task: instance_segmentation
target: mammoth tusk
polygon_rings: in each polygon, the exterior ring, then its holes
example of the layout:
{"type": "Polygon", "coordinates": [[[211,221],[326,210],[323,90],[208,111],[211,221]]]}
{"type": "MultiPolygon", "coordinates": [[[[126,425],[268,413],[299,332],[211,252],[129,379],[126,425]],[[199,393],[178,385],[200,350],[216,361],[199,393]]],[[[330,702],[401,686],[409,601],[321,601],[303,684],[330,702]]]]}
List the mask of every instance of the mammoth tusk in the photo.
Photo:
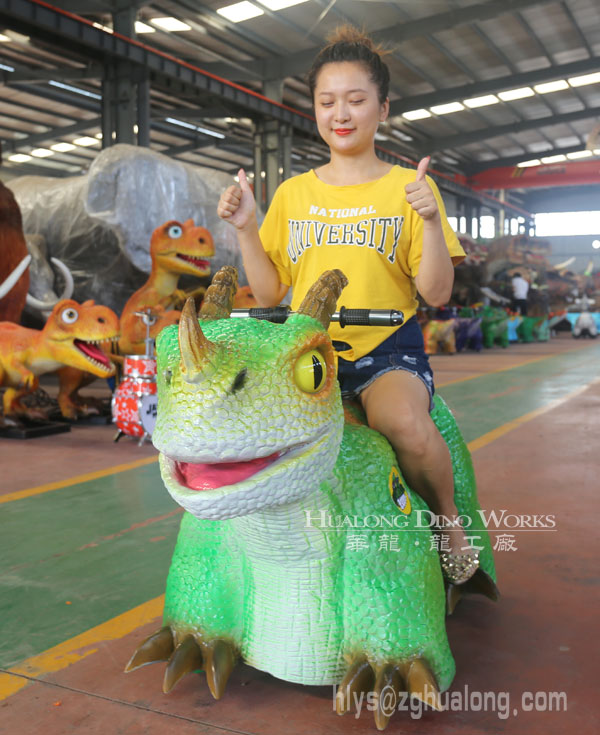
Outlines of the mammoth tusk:
{"type": "Polygon", "coordinates": [[[73,277],[69,269],[63,262],[56,258],[52,257],[51,260],[57,269],[62,274],[65,284],[62,295],[48,302],[44,302],[37,299],[30,294],[27,294],[26,301],[29,306],[42,312],[51,311],[58,302],[62,300],[71,298],[74,288],[74,282],[73,277]]]}
{"type": "Polygon", "coordinates": [[[181,371],[186,382],[195,383],[201,379],[205,368],[209,362],[210,357],[216,348],[215,344],[209,341],[205,336],[199,324],[195,306],[194,299],[190,297],[186,302],[180,317],[178,335],[181,358],[181,371]]]}
{"type": "Polygon", "coordinates": [[[14,286],[28,267],[31,261],[31,255],[27,255],[5,280],[0,285],[0,299],[4,298],[14,286]]]}
{"type": "Polygon", "coordinates": [[[52,257],[51,261],[61,273],[65,282],[63,293],[59,299],[60,300],[71,298],[74,290],[74,282],[72,274],[70,270],[63,262],[56,258],[52,257]]]}

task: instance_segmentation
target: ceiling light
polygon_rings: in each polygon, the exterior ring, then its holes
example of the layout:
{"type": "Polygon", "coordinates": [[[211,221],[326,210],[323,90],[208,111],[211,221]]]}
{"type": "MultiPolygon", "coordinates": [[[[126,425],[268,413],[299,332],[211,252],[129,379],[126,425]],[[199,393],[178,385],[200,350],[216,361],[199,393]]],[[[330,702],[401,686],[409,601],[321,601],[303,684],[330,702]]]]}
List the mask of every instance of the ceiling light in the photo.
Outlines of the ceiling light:
{"type": "Polygon", "coordinates": [[[419,109],[410,111],[403,113],[403,117],[408,120],[411,121],[428,118],[431,117],[431,113],[425,109],[419,109]]]}
{"type": "Polygon", "coordinates": [[[562,162],[566,160],[566,156],[562,154],[552,156],[544,157],[541,158],[541,162],[544,164],[550,164],[560,162],[562,162]]]}
{"type": "Polygon", "coordinates": [[[408,135],[401,131],[392,128],[391,133],[394,137],[400,138],[398,139],[408,142],[415,140],[412,136],[408,135]]]}
{"type": "Polygon", "coordinates": [[[52,150],[59,152],[68,152],[75,149],[77,147],[72,144],[64,142],[60,142],[60,143],[50,146],[52,150]]]}
{"type": "Polygon", "coordinates": [[[100,140],[102,140],[103,136],[103,133],[101,132],[96,134],[95,135],[94,137],[100,140]]]}
{"type": "Polygon", "coordinates": [[[173,17],[160,17],[150,19],[151,23],[166,31],[178,32],[181,31],[188,31],[192,29],[191,26],[173,17]]]}
{"type": "Polygon", "coordinates": [[[279,10],[299,4],[306,2],[308,0],[260,0],[261,4],[273,11],[279,10]]]}
{"type": "Polygon", "coordinates": [[[114,33],[114,30],[110,27],[101,24],[97,22],[93,22],[92,25],[96,28],[104,31],[105,32],[112,34],[114,33]]]}
{"type": "Polygon", "coordinates": [[[464,109],[464,106],[459,102],[452,102],[450,103],[429,107],[432,113],[439,115],[447,114],[459,111],[464,109]]]}
{"type": "Polygon", "coordinates": [[[0,42],[10,42],[11,39],[9,37],[2,34],[0,34],[0,42]]]}
{"type": "Polygon", "coordinates": [[[540,160],[536,159],[532,159],[534,160],[524,161],[517,164],[517,167],[523,168],[524,167],[530,167],[540,165],[540,160]]]}
{"type": "Polygon", "coordinates": [[[594,240],[592,243],[592,247],[595,249],[600,249],[600,240],[594,240]]]}
{"type": "Polygon", "coordinates": [[[534,89],[537,93],[542,94],[550,93],[570,88],[566,80],[557,80],[555,81],[534,85],[534,89]]]}
{"type": "Polygon", "coordinates": [[[97,139],[88,136],[84,136],[74,140],[73,143],[76,145],[85,147],[95,145],[99,142],[97,139]]]}
{"type": "Polygon", "coordinates": [[[216,12],[229,20],[233,22],[241,22],[264,14],[264,11],[260,8],[246,0],[217,9],[216,12]]]}
{"type": "Polygon", "coordinates": [[[54,151],[46,149],[40,148],[31,151],[31,155],[35,157],[42,158],[48,157],[54,155],[54,151]]]}
{"type": "Polygon", "coordinates": [[[495,104],[499,103],[499,99],[493,94],[489,94],[484,96],[463,100],[464,105],[470,108],[477,108],[481,107],[495,104]]]}
{"type": "Polygon", "coordinates": [[[8,160],[13,161],[11,162],[22,163],[31,160],[31,156],[24,154],[17,153],[12,155],[8,157],[8,160]]]}
{"type": "Polygon", "coordinates": [[[503,101],[511,101],[525,98],[529,97],[534,96],[535,92],[529,87],[524,87],[505,91],[498,93],[498,97],[503,101]]]}
{"type": "Polygon", "coordinates": [[[217,138],[224,139],[225,135],[222,133],[194,125],[194,124],[171,118],[165,118],[166,122],[169,122],[173,124],[205,134],[217,138]]]}
{"type": "Polygon", "coordinates": [[[156,29],[149,25],[140,21],[135,21],[135,31],[137,34],[152,33],[156,32],[156,29]]]}
{"type": "Polygon", "coordinates": [[[102,98],[100,94],[97,94],[84,89],[79,88],[74,86],[53,80],[49,80],[48,83],[50,86],[54,86],[59,88],[91,98],[100,100],[102,98]]]}
{"type": "Polygon", "coordinates": [[[583,86],[589,84],[600,82],[600,72],[597,72],[589,74],[575,77],[567,79],[569,83],[572,87],[576,87],[583,86]]]}
{"type": "Polygon", "coordinates": [[[574,152],[567,154],[567,159],[574,160],[582,158],[591,157],[593,154],[591,150],[583,150],[574,152]]]}

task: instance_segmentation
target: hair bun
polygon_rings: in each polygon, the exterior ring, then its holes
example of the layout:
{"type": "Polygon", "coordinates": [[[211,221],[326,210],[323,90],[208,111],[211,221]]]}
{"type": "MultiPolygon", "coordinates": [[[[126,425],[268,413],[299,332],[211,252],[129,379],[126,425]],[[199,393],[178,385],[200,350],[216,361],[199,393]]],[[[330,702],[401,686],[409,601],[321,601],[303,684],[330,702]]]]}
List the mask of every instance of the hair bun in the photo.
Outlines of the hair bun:
{"type": "Polygon", "coordinates": [[[328,47],[340,43],[350,43],[364,46],[377,55],[384,55],[388,53],[381,44],[375,44],[373,40],[364,29],[360,29],[351,24],[344,24],[337,27],[326,36],[328,47]]]}

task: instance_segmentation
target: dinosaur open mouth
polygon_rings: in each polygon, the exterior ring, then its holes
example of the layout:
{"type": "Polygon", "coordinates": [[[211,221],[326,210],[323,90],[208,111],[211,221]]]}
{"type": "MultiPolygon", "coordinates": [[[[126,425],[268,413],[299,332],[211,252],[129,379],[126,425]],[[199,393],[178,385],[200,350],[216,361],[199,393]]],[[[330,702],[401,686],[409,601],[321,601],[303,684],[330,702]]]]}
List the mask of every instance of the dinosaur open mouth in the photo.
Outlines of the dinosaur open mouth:
{"type": "Polygon", "coordinates": [[[283,453],[279,451],[270,455],[246,461],[213,463],[208,464],[202,463],[189,463],[175,460],[174,466],[175,478],[180,485],[196,491],[212,490],[225,486],[232,485],[242,482],[260,471],[277,460],[283,453]]]}
{"type": "Polygon", "coordinates": [[[210,264],[208,260],[182,254],[177,253],[177,258],[181,259],[193,265],[198,268],[205,270],[209,268],[210,264]]]}
{"type": "Polygon", "coordinates": [[[107,356],[95,344],[90,341],[86,341],[78,339],[74,339],[74,344],[86,357],[89,360],[99,367],[103,367],[108,370],[112,370],[112,366],[107,356]]]}

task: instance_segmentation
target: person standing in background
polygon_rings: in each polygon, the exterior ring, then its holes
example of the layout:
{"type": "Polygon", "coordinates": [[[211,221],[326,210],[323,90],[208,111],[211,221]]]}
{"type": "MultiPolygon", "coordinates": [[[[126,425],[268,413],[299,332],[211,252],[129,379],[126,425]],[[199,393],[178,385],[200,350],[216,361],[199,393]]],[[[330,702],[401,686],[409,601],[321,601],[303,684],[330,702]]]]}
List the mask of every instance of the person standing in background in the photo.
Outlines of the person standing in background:
{"type": "Polygon", "coordinates": [[[527,316],[527,299],[529,288],[529,282],[523,278],[519,272],[518,272],[513,275],[512,284],[514,303],[514,310],[519,312],[522,316],[527,316]]]}

